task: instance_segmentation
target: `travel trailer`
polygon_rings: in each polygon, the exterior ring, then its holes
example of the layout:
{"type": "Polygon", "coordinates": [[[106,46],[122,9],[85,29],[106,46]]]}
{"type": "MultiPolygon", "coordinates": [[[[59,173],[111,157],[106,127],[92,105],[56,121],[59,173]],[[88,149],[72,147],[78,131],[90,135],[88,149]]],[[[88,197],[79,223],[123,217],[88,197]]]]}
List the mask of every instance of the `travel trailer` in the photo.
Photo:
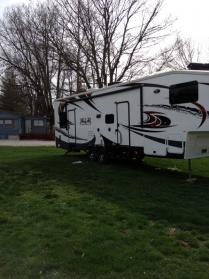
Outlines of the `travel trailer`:
{"type": "Polygon", "coordinates": [[[182,71],[173,71],[154,74],[131,82],[119,83],[100,89],[91,89],[81,93],[65,98],[54,100],[56,146],[68,150],[84,150],[89,151],[92,158],[96,158],[102,161],[106,157],[110,156],[115,157],[143,158],[145,156],[167,157],[189,159],[209,156],[209,71],[193,70],[186,70],[182,71]]]}

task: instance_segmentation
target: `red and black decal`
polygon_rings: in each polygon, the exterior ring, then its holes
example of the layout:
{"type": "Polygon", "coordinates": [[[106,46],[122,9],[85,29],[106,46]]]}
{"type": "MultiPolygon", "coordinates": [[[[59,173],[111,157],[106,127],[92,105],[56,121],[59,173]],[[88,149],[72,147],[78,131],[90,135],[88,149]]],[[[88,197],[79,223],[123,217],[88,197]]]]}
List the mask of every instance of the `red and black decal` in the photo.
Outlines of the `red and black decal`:
{"type": "Polygon", "coordinates": [[[202,118],[201,123],[200,123],[199,127],[201,127],[205,121],[207,117],[208,113],[205,108],[201,105],[198,103],[197,102],[193,103],[193,104],[198,107],[200,114],[201,112],[202,118]]]}
{"type": "Polygon", "coordinates": [[[143,128],[165,128],[170,127],[171,121],[169,118],[164,115],[164,113],[153,111],[146,111],[143,113],[147,115],[147,119],[145,120],[143,124],[143,128]]]}

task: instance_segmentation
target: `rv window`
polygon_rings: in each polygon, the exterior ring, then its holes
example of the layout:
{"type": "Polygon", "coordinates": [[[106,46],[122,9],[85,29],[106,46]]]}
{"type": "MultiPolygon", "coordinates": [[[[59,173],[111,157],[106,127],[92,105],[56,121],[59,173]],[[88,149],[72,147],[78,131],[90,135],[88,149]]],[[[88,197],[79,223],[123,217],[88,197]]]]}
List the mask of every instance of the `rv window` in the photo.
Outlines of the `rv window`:
{"type": "Polygon", "coordinates": [[[114,114],[106,114],[105,117],[105,122],[106,124],[110,124],[114,123],[114,114]]]}
{"type": "Polygon", "coordinates": [[[197,81],[194,81],[190,82],[173,85],[170,88],[169,96],[170,104],[174,104],[189,103],[196,102],[198,99],[198,83],[197,81]]]}

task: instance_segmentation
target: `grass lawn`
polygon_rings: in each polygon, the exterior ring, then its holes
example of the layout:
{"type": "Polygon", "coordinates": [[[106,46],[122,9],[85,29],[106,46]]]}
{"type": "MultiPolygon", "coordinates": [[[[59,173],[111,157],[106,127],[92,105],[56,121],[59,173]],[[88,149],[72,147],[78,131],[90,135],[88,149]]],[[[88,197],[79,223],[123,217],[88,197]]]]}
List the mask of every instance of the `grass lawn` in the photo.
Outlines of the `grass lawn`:
{"type": "Polygon", "coordinates": [[[186,183],[186,162],[182,161],[160,159],[146,159],[144,164],[140,165],[123,163],[104,165],[86,161],[82,155],[63,156],[64,151],[49,147],[30,148],[0,147],[0,278],[23,278],[98,279],[133,279],[192,279],[196,278],[200,279],[209,278],[209,159],[194,160],[193,165],[195,175],[199,176],[197,181],[192,184],[186,183]],[[184,171],[174,172],[166,170],[168,166],[175,167],[184,171]],[[84,160],[82,164],[71,164],[76,160],[84,160]]]}

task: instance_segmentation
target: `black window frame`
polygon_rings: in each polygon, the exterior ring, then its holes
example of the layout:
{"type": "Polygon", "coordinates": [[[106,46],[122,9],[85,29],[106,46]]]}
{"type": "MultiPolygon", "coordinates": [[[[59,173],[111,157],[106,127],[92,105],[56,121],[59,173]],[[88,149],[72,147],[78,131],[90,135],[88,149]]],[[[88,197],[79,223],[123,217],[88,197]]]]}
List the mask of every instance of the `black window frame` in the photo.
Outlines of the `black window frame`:
{"type": "Polygon", "coordinates": [[[106,114],[105,117],[105,123],[108,124],[113,124],[115,122],[115,118],[114,114],[106,114]]]}

